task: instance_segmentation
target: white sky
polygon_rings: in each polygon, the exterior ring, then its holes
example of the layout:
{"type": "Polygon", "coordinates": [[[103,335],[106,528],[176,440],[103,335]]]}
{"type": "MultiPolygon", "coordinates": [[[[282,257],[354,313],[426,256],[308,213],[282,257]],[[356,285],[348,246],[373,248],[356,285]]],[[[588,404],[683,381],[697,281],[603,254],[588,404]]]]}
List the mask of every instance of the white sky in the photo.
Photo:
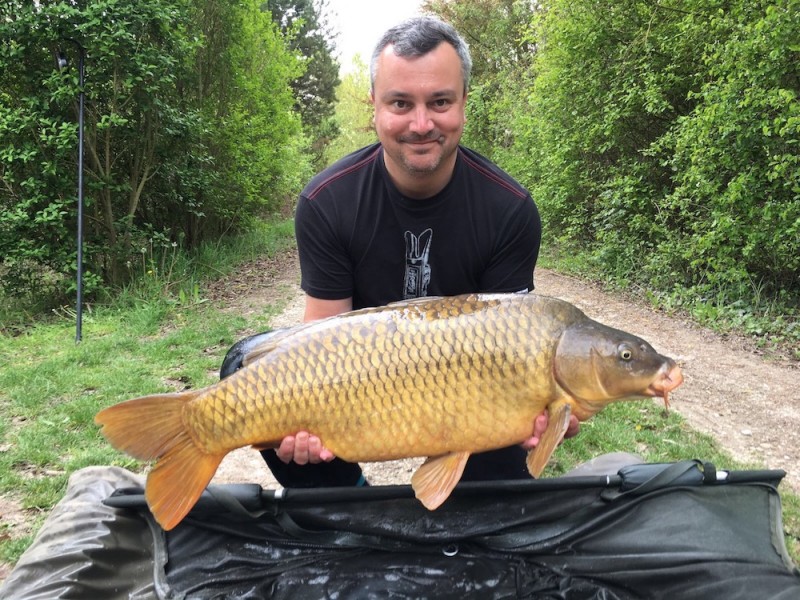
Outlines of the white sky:
{"type": "Polygon", "coordinates": [[[342,73],[351,69],[353,56],[358,52],[364,62],[368,63],[375,45],[382,34],[392,26],[407,18],[420,14],[419,7],[423,0],[330,0],[328,6],[330,21],[339,35],[336,41],[337,49],[342,73]]]}

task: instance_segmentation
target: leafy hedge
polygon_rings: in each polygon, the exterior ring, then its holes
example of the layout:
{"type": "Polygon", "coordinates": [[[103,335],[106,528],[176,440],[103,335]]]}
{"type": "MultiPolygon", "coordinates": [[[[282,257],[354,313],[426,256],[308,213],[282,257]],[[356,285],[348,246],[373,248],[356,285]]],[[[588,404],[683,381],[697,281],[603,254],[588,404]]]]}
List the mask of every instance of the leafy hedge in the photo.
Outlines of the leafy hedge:
{"type": "Polygon", "coordinates": [[[67,291],[75,261],[78,52],[73,39],[86,47],[85,109],[86,280],[89,293],[102,282],[120,284],[130,279],[142,262],[140,253],[155,245],[168,251],[175,244],[189,248],[246,226],[250,220],[279,210],[309,174],[306,146],[291,84],[304,67],[288,47],[287,40],[256,0],[227,3],[214,0],[107,0],[76,3],[63,0],[12,0],[0,6],[0,279],[3,293],[30,294],[59,301],[67,291]],[[56,69],[55,54],[61,48],[72,62],[66,72],[56,69]]]}
{"type": "Polygon", "coordinates": [[[477,104],[470,107],[467,143],[487,151],[531,189],[544,217],[544,245],[567,248],[588,258],[607,278],[648,289],[664,302],[752,311],[777,306],[790,321],[776,326],[794,327],[795,340],[800,340],[800,58],[799,0],[690,0],[655,3],[645,0],[546,0],[534,6],[520,0],[431,0],[428,5],[458,26],[483,57],[487,48],[504,48],[491,73],[476,76],[477,104]],[[493,23],[489,37],[474,13],[493,23]],[[497,21],[507,20],[506,36],[497,21]]]}

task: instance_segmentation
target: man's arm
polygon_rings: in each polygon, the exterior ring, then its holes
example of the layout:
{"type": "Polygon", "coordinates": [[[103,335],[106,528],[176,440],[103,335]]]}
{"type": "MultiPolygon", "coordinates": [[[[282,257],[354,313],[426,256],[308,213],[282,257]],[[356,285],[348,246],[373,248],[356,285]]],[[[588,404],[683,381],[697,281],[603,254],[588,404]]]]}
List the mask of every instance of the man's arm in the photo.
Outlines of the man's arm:
{"type": "Polygon", "coordinates": [[[352,298],[348,298],[333,300],[325,300],[306,295],[305,302],[305,309],[303,321],[305,323],[337,315],[352,310],[352,298]]]}

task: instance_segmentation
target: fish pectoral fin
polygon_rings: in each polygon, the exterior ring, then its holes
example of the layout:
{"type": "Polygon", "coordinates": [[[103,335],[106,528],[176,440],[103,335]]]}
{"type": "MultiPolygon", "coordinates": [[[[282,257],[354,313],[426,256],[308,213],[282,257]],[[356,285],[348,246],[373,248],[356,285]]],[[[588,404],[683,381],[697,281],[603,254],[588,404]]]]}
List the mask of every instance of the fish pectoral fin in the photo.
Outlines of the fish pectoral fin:
{"type": "Polygon", "coordinates": [[[411,484],[417,498],[428,510],[436,510],[449,496],[461,477],[471,452],[461,451],[428,458],[418,469],[412,477],[411,484]]]}
{"type": "Polygon", "coordinates": [[[527,458],[527,466],[530,473],[533,477],[538,477],[544,469],[553,453],[564,437],[569,425],[571,413],[571,405],[567,402],[560,402],[548,408],[549,418],[547,428],[541,437],[538,445],[529,452],[527,458]]]}

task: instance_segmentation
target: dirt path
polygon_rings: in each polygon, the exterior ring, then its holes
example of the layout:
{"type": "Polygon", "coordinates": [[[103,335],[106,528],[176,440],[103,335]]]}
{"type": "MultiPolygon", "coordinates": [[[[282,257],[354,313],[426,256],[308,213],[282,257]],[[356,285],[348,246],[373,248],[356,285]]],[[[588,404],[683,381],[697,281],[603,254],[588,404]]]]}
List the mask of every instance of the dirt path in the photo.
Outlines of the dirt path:
{"type": "MultiPolygon", "coordinates": [[[[796,363],[767,360],[757,354],[747,340],[721,336],[680,319],[653,310],[621,296],[607,293],[598,287],[575,278],[540,269],[536,277],[537,293],[561,298],[575,304],[594,319],[645,338],[659,351],[676,359],[684,370],[685,382],[671,397],[672,406],[696,429],[712,436],[737,459],[772,469],[784,469],[788,474],[783,484],[800,493],[800,391],[797,384],[800,366],[796,363]]],[[[236,276],[209,291],[210,299],[242,314],[261,311],[267,302],[286,301],[286,309],[271,322],[273,327],[296,324],[302,320],[303,302],[296,257],[289,253],[277,259],[257,263],[239,271],[236,276]]],[[[228,456],[215,477],[215,482],[251,481],[272,487],[277,486],[257,453],[244,448],[228,456]]],[[[365,473],[374,484],[407,483],[419,459],[365,465],[365,473]]]]}

